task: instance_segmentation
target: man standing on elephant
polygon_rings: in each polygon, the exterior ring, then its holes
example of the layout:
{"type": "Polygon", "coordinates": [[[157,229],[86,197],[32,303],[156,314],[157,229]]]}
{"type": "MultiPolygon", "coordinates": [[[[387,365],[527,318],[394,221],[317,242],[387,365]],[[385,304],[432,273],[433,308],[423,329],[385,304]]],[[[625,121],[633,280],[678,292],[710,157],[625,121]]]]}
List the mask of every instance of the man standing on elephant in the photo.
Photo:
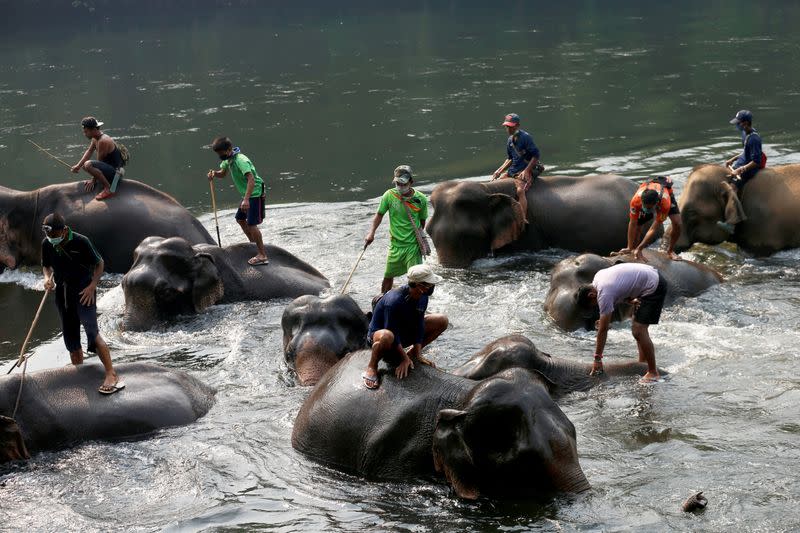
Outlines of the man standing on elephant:
{"type": "Polygon", "coordinates": [[[726,164],[733,178],[732,182],[739,193],[747,182],[766,164],[762,149],[762,141],[760,136],[752,126],[753,115],[749,110],[740,110],[730,122],[741,132],[743,151],[727,160],[726,164]]]}
{"type": "Polygon", "coordinates": [[[374,389],[379,387],[378,364],[382,358],[387,359],[390,364],[397,364],[395,374],[398,379],[406,378],[410,368],[414,367],[413,360],[433,366],[432,362],[421,356],[421,349],[440,336],[448,328],[449,321],[445,315],[437,314],[425,315],[429,299],[437,283],[441,282],[442,278],[434,273],[429,265],[421,264],[410,267],[408,271],[408,284],[389,291],[380,299],[374,309],[367,335],[367,342],[371,347],[371,359],[362,377],[367,388],[374,389]]]}
{"type": "Polygon", "coordinates": [[[649,324],[658,324],[667,291],[667,282],[661,273],[651,266],[637,263],[622,263],[601,270],[596,273],[591,284],[582,285],[578,291],[577,304],[587,310],[595,311],[599,308],[600,317],[596,324],[597,334],[592,375],[602,374],[603,370],[602,360],[609,327],[616,305],[625,302],[633,304],[635,309],[633,317],[632,333],[637,343],[640,362],[647,362],[648,370],[641,380],[644,384],[657,382],[660,378],[655,359],[655,349],[648,332],[649,324]]]}
{"type": "Polygon", "coordinates": [[[413,176],[411,166],[401,165],[394,170],[393,182],[395,187],[386,191],[383,195],[369,231],[365,239],[365,248],[374,241],[375,233],[387,211],[390,219],[390,242],[385,273],[381,287],[381,293],[385,293],[392,288],[394,277],[405,274],[411,267],[422,263],[422,255],[424,251],[420,247],[420,242],[417,238],[417,232],[423,230],[428,214],[428,200],[424,194],[412,188],[413,176]]]}
{"type": "Polygon", "coordinates": [[[240,152],[239,147],[234,147],[230,139],[226,137],[218,137],[212,141],[212,148],[222,161],[219,170],[209,170],[207,176],[210,181],[214,178],[224,178],[230,171],[235,186],[243,196],[240,206],[235,215],[236,220],[249,240],[257,245],[258,253],[247,261],[251,266],[265,265],[269,263],[263,242],[263,238],[258,226],[262,223],[265,216],[265,186],[263,182],[250,159],[240,152]]]}
{"type": "Polygon", "coordinates": [[[124,164],[122,154],[118,146],[112,138],[99,129],[105,123],[97,121],[95,117],[87,117],[81,120],[84,135],[91,141],[88,148],[79,162],[70,169],[74,173],[78,173],[82,167],[92,178],[85,183],[85,188],[88,192],[94,189],[96,182],[100,182],[103,187],[102,191],[95,196],[95,200],[105,200],[115,195],[115,188],[112,184],[120,178],[124,164]],[[89,159],[96,149],[98,160],[89,159]]]}
{"type": "Polygon", "coordinates": [[[633,252],[635,259],[645,261],[641,251],[656,239],[659,229],[663,227],[663,222],[669,217],[672,227],[667,253],[672,260],[680,260],[674,249],[681,232],[681,221],[680,212],[672,190],[673,182],[668,176],[659,176],[642,184],[632,198],[630,204],[629,221],[627,235],[627,246],[617,253],[622,254],[633,252]],[[643,226],[650,221],[654,221],[642,239],[641,237],[643,226]]]}
{"type": "Polygon", "coordinates": [[[124,388],[125,384],[119,379],[112,365],[109,349],[99,333],[96,312],[96,286],[104,270],[104,263],[101,257],[88,238],[70,229],[61,215],[57,213],[51,213],[43,220],[43,229],[46,237],[42,242],[42,264],[45,290],[50,291],[55,290],[55,302],[60,316],[64,342],[74,365],[82,364],[84,357],[80,342],[80,326],[83,325],[87,338],[87,351],[96,352],[105,369],[105,378],[98,391],[104,394],[112,394],[124,388]]]}
{"type": "Polygon", "coordinates": [[[492,180],[504,178],[511,178],[516,179],[518,201],[521,205],[523,213],[527,213],[527,201],[526,194],[532,184],[533,179],[539,175],[544,170],[544,166],[539,162],[540,152],[531,135],[520,128],[520,116],[514,113],[506,115],[502,124],[508,133],[507,146],[507,158],[503,163],[493,174],[492,180]]]}

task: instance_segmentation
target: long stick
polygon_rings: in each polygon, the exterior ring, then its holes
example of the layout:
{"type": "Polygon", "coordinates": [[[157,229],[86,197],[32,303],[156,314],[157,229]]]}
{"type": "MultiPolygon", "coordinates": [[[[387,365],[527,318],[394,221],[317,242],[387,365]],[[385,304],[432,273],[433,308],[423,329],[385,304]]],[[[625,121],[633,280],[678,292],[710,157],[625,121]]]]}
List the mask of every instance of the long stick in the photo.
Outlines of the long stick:
{"type": "Polygon", "coordinates": [[[364,254],[368,246],[365,244],[350,274],[341,290],[340,294],[344,294],[351,280],[354,273],[364,254]]]}
{"type": "Polygon", "coordinates": [[[10,374],[13,369],[20,366],[25,359],[24,355],[26,347],[31,337],[35,327],[39,319],[45,302],[50,291],[45,290],[45,291],[37,311],[29,330],[27,335],[22,345],[20,352],[19,360],[11,367],[7,373],[7,375],[10,374]]]}
{"type": "Polygon", "coordinates": [[[65,166],[70,169],[73,167],[61,159],[52,154],[48,151],[30,139],[27,139],[28,142],[32,144],[37,148],[52,158],[65,166]]]}
{"type": "Polygon", "coordinates": [[[215,197],[215,192],[214,188],[213,181],[209,181],[210,189],[211,193],[212,207],[214,215],[218,242],[218,246],[221,247],[221,241],[219,228],[218,221],[216,204],[215,197]]]}

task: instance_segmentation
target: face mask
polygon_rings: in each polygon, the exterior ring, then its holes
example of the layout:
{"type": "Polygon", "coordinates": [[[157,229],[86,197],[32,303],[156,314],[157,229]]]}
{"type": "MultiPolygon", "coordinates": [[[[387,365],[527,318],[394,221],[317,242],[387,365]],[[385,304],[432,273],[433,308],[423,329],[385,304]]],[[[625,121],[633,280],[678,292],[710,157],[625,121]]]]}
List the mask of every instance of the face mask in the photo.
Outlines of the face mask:
{"type": "Polygon", "coordinates": [[[654,207],[647,207],[643,206],[642,209],[642,213],[646,215],[652,214],[654,207]]]}
{"type": "Polygon", "coordinates": [[[63,241],[63,237],[49,237],[48,235],[47,239],[53,246],[57,245],[63,241]]]}
{"type": "Polygon", "coordinates": [[[397,183],[395,187],[397,191],[397,192],[401,194],[402,195],[408,193],[412,187],[408,184],[404,185],[398,184],[397,183]]]}
{"type": "Polygon", "coordinates": [[[740,132],[743,132],[744,130],[743,125],[742,127],[741,123],[737,123],[736,125],[736,129],[740,132]]]}
{"type": "Polygon", "coordinates": [[[435,286],[431,286],[424,294],[428,296],[431,296],[434,292],[435,286]]]}
{"type": "Polygon", "coordinates": [[[224,161],[230,159],[235,154],[228,155],[220,154],[219,156],[220,160],[224,161]]]}

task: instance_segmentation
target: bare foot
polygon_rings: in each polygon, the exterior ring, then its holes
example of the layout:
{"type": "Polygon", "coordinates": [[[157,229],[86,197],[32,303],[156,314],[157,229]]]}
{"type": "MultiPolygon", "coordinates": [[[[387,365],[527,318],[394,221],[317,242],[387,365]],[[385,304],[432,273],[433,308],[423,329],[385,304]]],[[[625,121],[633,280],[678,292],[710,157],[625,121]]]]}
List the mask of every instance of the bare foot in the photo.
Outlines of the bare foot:
{"type": "Polygon", "coordinates": [[[657,383],[661,381],[660,374],[657,372],[654,373],[648,372],[640,379],[640,383],[644,384],[653,383],[657,383]]]}

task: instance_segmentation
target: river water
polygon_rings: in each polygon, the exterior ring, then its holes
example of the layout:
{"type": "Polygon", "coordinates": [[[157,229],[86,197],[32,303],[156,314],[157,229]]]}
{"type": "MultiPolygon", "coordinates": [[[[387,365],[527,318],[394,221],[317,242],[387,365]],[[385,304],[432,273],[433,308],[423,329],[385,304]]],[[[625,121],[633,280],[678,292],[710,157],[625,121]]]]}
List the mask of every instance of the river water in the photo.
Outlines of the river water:
{"type": "MultiPolygon", "coordinates": [[[[694,164],[722,161],[737,149],[737,136],[727,121],[741,107],[751,108],[772,164],[800,162],[796,108],[800,108],[798,6],[775,2],[696,5],[692,3],[567,2],[548,7],[516,2],[493,8],[465,3],[413,3],[391,8],[358,3],[343,8],[312,1],[304,10],[234,3],[187,9],[165,4],[157,17],[125,2],[39,3],[16,7],[19,24],[9,25],[0,44],[0,184],[22,190],[74,178],[25,142],[29,137],[73,164],[86,146],[77,125],[82,115],[97,114],[134,155],[127,174],[172,193],[213,231],[204,172],[216,162],[207,145],[216,134],[229,134],[268,179],[269,206],[263,235],[321,270],[337,291],[351,271],[378,200],[396,164],[411,163],[424,192],[445,179],[481,179],[503,160],[504,135],[498,125],[505,112],[518,111],[539,145],[549,171],[570,174],[614,172],[633,178],[671,173],[680,189],[694,164]]],[[[671,372],[667,382],[651,387],[623,380],[559,400],[577,429],[579,458],[593,488],[589,493],[540,503],[460,502],[443,484],[427,480],[411,483],[366,482],[311,462],[293,451],[289,439],[294,418],[309,390],[296,385],[282,360],[280,317],[286,301],[218,306],[146,333],[120,331],[123,302],[118,275],[103,279],[100,324],[116,361],[149,361],[189,371],[219,389],[216,407],[194,425],[166,430],[140,442],[87,444],[0,469],[0,530],[241,530],[560,531],[793,531],[800,528],[800,381],[797,376],[800,310],[800,251],[791,251],[756,260],[728,246],[696,247],[684,256],[716,267],[727,283],[666,309],[660,325],[651,328],[659,364],[671,372]],[[680,512],[681,500],[701,489],[710,500],[708,510],[697,516],[680,512]]],[[[520,332],[553,355],[587,361],[592,353],[594,334],[559,332],[542,313],[550,268],[569,253],[555,250],[482,260],[462,271],[435,267],[445,279],[430,302],[432,311],[448,313],[452,327],[431,347],[428,355],[444,368],[456,367],[492,338],[520,332]]],[[[17,352],[41,297],[41,274],[34,269],[0,275],[0,356],[4,369],[17,352]]],[[[388,236],[385,224],[354,276],[350,292],[364,309],[380,284],[388,236]]],[[[48,305],[30,347],[33,369],[67,364],[54,310],[48,305]]],[[[243,240],[232,218],[237,195],[227,188],[219,194],[223,243],[243,240]]],[[[625,324],[609,333],[609,358],[635,358],[635,345],[625,324]]]]}

